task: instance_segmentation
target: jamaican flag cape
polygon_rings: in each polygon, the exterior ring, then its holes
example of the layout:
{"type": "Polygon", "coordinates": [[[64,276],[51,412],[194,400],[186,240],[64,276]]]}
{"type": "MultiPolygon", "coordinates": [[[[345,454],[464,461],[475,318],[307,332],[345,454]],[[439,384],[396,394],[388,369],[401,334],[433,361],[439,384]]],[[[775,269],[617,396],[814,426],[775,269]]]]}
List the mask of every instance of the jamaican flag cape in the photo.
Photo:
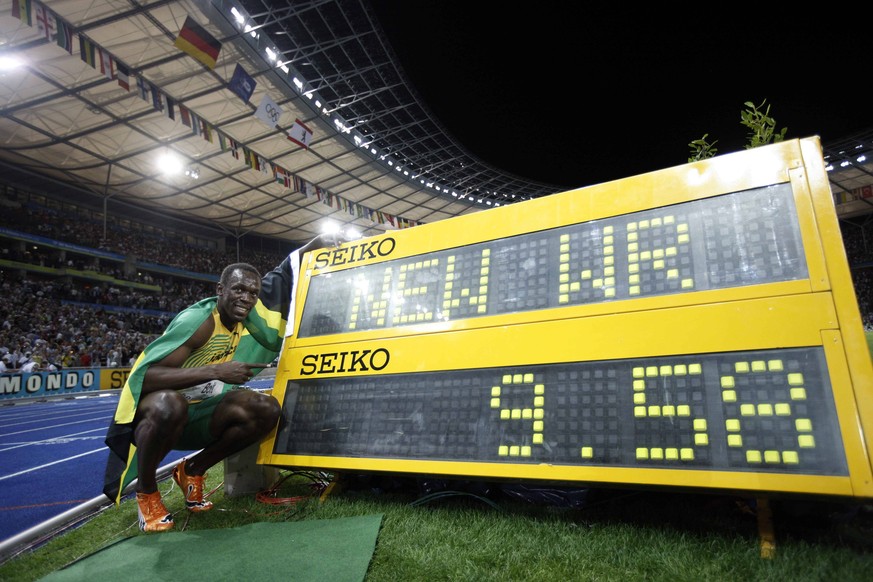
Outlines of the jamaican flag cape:
{"type": "MultiPolygon", "coordinates": [[[[211,313],[217,302],[217,297],[210,297],[194,304],[177,314],[160,337],[153,341],[137,358],[123,387],[114,417],[108,429],[105,442],[109,449],[109,456],[106,467],[103,492],[108,498],[118,504],[121,500],[125,489],[137,476],[136,446],[133,442],[133,420],[140,397],[143,379],[149,366],[161,360],[186,341],[211,313]]],[[[259,300],[244,322],[245,329],[232,359],[249,362],[270,362],[276,357],[282,346],[292,296],[294,277],[292,262],[298,260],[296,251],[272,271],[263,276],[259,300]]]]}

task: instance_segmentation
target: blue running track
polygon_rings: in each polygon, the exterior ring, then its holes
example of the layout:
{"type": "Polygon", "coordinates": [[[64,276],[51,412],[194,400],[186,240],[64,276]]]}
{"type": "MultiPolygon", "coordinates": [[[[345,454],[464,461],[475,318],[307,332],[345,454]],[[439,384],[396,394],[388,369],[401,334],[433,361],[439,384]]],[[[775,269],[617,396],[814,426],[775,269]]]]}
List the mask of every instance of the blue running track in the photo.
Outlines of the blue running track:
{"type": "MultiPolygon", "coordinates": [[[[102,494],[104,470],[108,452],[103,440],[118,401],[118,392],[103,393],[72,398],[26,402],[22,399],[0,407],[0,542],[19,534],[102,494]]],[[[165,465],[191,451],[172,451],[160,464],[165,465]]]]}

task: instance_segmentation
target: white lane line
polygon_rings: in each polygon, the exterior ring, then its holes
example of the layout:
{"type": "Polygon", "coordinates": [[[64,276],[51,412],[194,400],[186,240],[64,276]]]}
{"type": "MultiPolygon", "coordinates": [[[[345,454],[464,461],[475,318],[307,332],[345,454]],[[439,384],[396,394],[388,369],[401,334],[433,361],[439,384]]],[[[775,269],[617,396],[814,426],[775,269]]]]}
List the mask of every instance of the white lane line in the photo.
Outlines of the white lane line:
{"type": "Polygon", "coordinates": [[[57,464],[66,462],[95,453],[104,452],[108,449],[105,446],[98,449],[76,455],[60,460],[38,466],[11,474],[10,475],[0,476],[0,481],[18,476],[42,469],[57,464]]]}
{"type": "MultiPolygon", "coordinates": [[[[98,418],[93,418],[88,420],[83,420],[72,422],[39,427],[31,429],[1,434],[0,433],[0,438],[5,438],[26,433],[39,432],[43,432],[47,430],[67,426],[86,423],[92,423],[97,420],[101,420],[98,418]]],[[[110,419],[104,419],[105,423],[105,428],[109,428],[110,419]]]]}
{"type": "Polygon", "coordinates": [[[67,442],[66,439],[73,440],[87,440],[85,439],[76,439],[73,437],[90,433],[99,432],[100,434],[95,437],[91,437],[87,439],[100,438],[105,433],[106,429],[104,428],[97,428],[61,436],[35,441],[29,441],[20,443],[4,448],[0,448],[0,453],[12,450],[26,446],[50,444],[62,444],[63,442],[67,442]]]}

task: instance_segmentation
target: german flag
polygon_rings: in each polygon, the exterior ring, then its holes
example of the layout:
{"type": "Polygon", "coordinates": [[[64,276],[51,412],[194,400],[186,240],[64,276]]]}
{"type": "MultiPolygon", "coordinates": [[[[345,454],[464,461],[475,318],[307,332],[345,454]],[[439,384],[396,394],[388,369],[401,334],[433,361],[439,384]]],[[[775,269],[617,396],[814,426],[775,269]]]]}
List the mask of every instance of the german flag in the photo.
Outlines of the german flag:
{"type": "Polygon", "coordinates": [[[212,70],[215,66],[222,44],[212,36],[189,16],[188,16],[179,34],[173,45],[185,52],[212,70]]]}

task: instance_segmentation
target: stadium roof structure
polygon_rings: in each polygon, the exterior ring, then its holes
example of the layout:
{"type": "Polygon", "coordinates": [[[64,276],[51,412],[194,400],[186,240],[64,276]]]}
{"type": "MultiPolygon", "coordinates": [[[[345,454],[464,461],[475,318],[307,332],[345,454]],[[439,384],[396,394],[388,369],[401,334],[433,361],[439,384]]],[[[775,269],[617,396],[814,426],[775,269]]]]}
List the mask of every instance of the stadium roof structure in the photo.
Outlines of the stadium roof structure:
{"type": "MultiPolygon", "coordinates": [[[[30,1],[30,14],[0,14],[1,57],[22,56],[25,66],[0,74],[0,168],[7,183],[19,183],[51,195],[102,203],[106,209],[121,204],[215,228],[238,239],[249,234],[301,242],[319,233],[327,219],[354,226],[365,234],[439,220],[558,192],[566,188],[532,181],[488,165],[466,152],[439,123],[406,79],[366,0],[271,1],[267,0],[56,0],[46,3],[30,1]],[[180,157],[183,171],[171,177],[158,170],[157,158],[170,153],[180,157]]],[[[873,165],[857,162],[859,152],[873,149],[873,131],[847,139],[825,154],[852,162],[831,174],[835,192],[873,184],[873,165]]],[[[863,202],[860,212],[873,210],[863,202]]]]}
{"type": "Polygon", "coordinates": [[[300,242],[318,234],[326,217],[370,234],[397,227],[439,220],[559,191],[557,186],[532,182],[484,164],[463,150],[428,111],[404,77],[367,4],[356,1],[277,2],[209,0],[58,0],[45,4],[32,1],[30,19],[0,13],[4,56],[22,56],[25,66],[0,76],[0,160],[4,174],[46,191],[150,208],[212,225],[238,237],[250,233],[300,242]],[[178,155],[184,172],[169,177],[157,170],[157,157],[167,152],[178,155]],[[186,44],[176,42],[187,22],[194,23],[186,31],[186,44]],[[203,54],[219,49],[214,66],[203,54]]]}

